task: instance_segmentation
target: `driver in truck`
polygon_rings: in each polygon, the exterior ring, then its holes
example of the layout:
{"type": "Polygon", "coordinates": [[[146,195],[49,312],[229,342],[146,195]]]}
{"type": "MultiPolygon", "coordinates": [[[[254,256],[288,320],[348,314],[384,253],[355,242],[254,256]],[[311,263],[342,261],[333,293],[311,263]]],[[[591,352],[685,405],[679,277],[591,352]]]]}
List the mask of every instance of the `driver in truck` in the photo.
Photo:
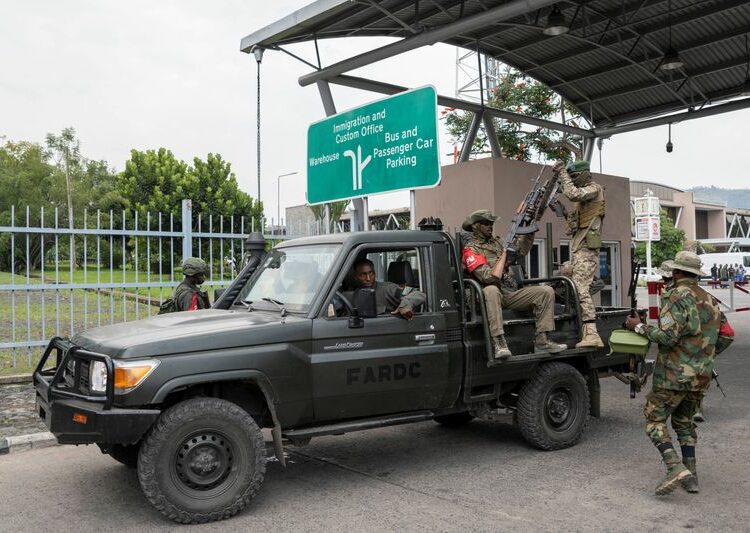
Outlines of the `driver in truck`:
{"type": "MultiPolygon", "coordinates": [[[[472,232],[472,237],[464,248],[462,256],[463,267],[483,286],[490,332],[492,338],[495,361],[505,361],[512,355],[504,336],[502,310],[503,306],[516,310],[533,310],[536,321],[535,353],[557,353],[567,349],[567,345],[555,343],[548,339],[547,332],[554,331],[554,302],[555,296],[553,287],[538,285],[519,288],[518,282],[506,269],[507,255],[499,237],[493,237],[493,225],[498,218],[488,210],[480,210],[472,212],[462,225],[463,230],[472,232]]],[[[518,256],[524,256],[529,250],[533,242],[533,234],[524,236],[519,245],[518,256]]]]}
{"type": "Polygon", "coordinates": [[[418,290],[410,290],[407,295],[402,287],[389,281],[377,282],[373,262],[368,259],[364,258],[356,261],[354,265],[354,274],[361,288],[375,289],[376,308],[379,315],[387,313],[400,316],[408,320],[413,317],[414,309],[419,307],[426,302],[426,294],[418,290]]]}

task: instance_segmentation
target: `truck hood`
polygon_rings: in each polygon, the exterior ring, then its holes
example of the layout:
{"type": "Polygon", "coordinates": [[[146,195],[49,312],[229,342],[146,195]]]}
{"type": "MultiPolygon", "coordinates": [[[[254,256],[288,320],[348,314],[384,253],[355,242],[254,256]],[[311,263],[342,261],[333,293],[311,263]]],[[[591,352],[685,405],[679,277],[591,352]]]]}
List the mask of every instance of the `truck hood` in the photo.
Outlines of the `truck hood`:
{"type": "Polygon", "coordinates": [[[131,358],[222,349],[278,342],[283,334],[284,326],[308,320],[300,317],[288,316],[282,320],[279,312],[207,309],[159,315],[145,319],[94,328],[76,335],[71,340],[77,345],[90,351],[109,355],[116,358],[131,358]]]}

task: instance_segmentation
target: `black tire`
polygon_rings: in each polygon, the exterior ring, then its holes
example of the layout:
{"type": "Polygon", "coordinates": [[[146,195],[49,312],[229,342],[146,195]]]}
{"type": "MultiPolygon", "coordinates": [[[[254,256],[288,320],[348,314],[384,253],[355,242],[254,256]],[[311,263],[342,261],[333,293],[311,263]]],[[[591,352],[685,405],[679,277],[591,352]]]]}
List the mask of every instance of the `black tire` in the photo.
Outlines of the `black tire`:
{"type": "Polygon", "coordinates": [[[229,518],[244,509],[258,491],[264,479],[266,456],[263,436],[257,424],[248,413],[234,403],[214,398],[197,398],[184,401],[163,412],[142,443],[138,463],[138,475],[142,490],[151,504],[166,517],[180,523],[202,523],[229,518]]]}
{"type": "Polygon", "coordinates": [[[137,466],[138,456],[140,447],[140,443],[133,445],[119,445],[121,444],[112,445],[107,453],[114,459],[124,465],[131,468],[136,468],[137,466]]]}
{"type": "Polygon", "coordinates": [[[532,378],[523,386],[519,395],[517,410],[518,423],[523,436],[528,443],[537,448],[544,450],[554,450],[566,448],[575,444],[582,436],[588,416],[589,400],[589,392],[584,378],[575,368],[565,363],[551,362],[540,367],[532,378]]]}
{"type": "Polygon", "coordinates": [[[468,412],[462,412],[452,414],[435,416],[433,420],[443,426],[451,428],[464,426],[472,421],[475,417],[468,412]]]}

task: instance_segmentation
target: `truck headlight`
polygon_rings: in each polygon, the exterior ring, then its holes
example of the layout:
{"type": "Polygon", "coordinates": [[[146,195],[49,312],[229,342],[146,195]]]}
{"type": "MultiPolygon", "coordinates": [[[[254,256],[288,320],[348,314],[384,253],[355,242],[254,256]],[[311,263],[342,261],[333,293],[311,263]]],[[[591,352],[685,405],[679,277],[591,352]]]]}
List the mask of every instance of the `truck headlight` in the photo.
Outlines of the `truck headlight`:
{"type": "Polygon", "coordinates": [[[92,361],[89,373],[89,387],[92,392],[105,392],[107,384],[107,370],[103,361],[92,361]]]}
{"type": "MultiPolygon", "coordinates": [[[[158,365],[160,361],[151,359],[149,360],[123,361],[115,361],[114,366],[114,388],[116,392],[121,393],[129,392],[141,384],[158,365]]],[[[94,392],[106,392],[107,382],[107,373],[105,364],[101,361],[93,361],[90,367],[89,384],[90,382],[90,390],[94,392]]]]}

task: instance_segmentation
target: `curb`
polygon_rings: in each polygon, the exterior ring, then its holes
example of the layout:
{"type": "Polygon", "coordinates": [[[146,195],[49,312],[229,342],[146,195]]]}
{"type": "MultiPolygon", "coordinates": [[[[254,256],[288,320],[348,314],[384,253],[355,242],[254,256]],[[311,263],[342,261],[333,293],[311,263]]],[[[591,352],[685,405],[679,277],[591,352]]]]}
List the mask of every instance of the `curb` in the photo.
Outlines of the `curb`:
{"type": "Polygon", "coordinates": [[[29,383],[32,382],[32,374],[17,374],[19,375],[14,375],[0,376],[0,385],[17,384],[29,383]]]}
{"type": "Polygon", "coordinates": [[[0,438],[0,455],[15,453],[57,445],[57,441],[53,434],[49,432],[38,433],[0,438]]]}

